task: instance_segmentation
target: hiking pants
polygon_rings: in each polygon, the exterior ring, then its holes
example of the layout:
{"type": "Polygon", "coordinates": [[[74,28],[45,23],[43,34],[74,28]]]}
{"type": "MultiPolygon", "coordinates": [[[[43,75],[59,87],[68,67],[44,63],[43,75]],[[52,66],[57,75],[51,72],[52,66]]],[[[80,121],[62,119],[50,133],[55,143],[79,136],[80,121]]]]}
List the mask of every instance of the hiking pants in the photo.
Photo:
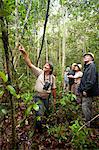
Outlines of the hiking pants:
{"type": "Polygon", "coordinates": [[[82,97],[82,110],[85,117],[85,121],[87,122],[91,120],[92,118],[92,99],[94,98],[90,97],[82,97]]]}
{"type": "Polygon", "coordinates": [[[36,117],[40,116],[41,118],[41,120],[40,121],[36,121],[36,128],[41,128],[42,124],[42,117],[48,113],[49,107],[49,98],[45,99],[41,97],[37,96],[33,96],[35,97],[33,98],[35,103],[38,102],[39,102],[38,107],[39,105],[39,109],[40,110],[36,111],[36,117]]]}

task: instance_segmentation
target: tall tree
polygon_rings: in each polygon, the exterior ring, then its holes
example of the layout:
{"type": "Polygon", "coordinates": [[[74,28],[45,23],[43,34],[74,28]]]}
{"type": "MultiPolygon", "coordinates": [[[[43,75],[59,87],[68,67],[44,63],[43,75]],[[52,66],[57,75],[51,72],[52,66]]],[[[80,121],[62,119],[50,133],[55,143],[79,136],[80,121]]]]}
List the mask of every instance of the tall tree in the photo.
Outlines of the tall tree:
{"type": "Polygon", "coordinates": [[[45,34],[47,22],[48,20],[48,16],[50,3],[50,0],[48,0],[47,8],[45,21],[44,25],[44,29],[42,41],[41,47],[38,58],[37,63],[38,64],[40,57],[43,46],[45,34]]]}
{"type": "MultiPolygon", "coordinates": [[[[11,84],[11,78],[10,65],[9,52],[9,48],[8,33],[8,23],[6,17],[2,16],[0,16],[1,27],[2,37],[2,38],[4,49],[6,61],[6,72],[8,75],[8,83],[11,84]]],[[[10,100],[11,114],[12,128],[12,148],[13,150],[16,146],[16,138],[15,123],[15,110],[13,98],[11,94],[9,92],[9,96],[8,99],[10,100]]],[[[2,0],[1,0],[0,7],[3,13],[4,9],[4,4],[2,0]]]]}

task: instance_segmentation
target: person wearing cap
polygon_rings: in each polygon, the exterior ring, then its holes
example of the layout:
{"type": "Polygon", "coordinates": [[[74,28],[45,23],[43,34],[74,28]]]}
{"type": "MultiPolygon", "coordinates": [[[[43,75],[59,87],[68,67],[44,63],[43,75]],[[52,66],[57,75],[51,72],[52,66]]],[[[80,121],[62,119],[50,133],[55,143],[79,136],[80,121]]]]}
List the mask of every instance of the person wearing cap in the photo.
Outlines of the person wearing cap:
{"type": "Polygon", "coordinates": [[[76,64],[75,67],[75,75],[69,75],[69,78],[73,78],[74,80],[74,93],[77,97],[77,103],[80,103],[81,101],[79,96],[78,95],[78,88],[83,74],[81,70],[82,69],[82,65],[80,64],[76,64]]]}
{"type": "Polygon", "coordinates": [[[70,75],[74,76],[75,74],[75,66],[78,64],[74,63],[71,65],[71,68],[69,72],[68,71],[69,84],[69,91],[73,92],[74,94],[74,78],[71,78],[70,75]]]}
{"type": "MultiPolygon", "coordinates": [[[[54,108],[55,110],[56,98],[56,91],[55,76],[53,74],[53,67],[50,63],[46,62],[43,68],[44,69],[41,69],[32,64],[32,63],[28,55],[23,46],[19,46],[18,48],[19,50],[22,54],[26,63],[28,66],[32,71],[36,77],[37,78],[36,82],[35,87],[36,94],[33,99],[34,99],[34,102],[38,102],[40,99],[41,103],[39,103],[39,111],[36,112],[36,116],[43,116],[41,115],[45,113],[44,109],[45,110],[48,111],[49,106],[49,102],[50,94],[52,93],[54,101],[54,108]]],[[[40,130],[42,127],[42,119],[41,121],[37,121],[36,124],[36,129],[40,130]]]]}
{"type": "Polygon", "coordinates": [[[77,64],[75,67],[75,75],[73,76],[75,85],[75,95],[78,95],[78,88],[83,74],[81,70],[82,69],[82,65],[81,64],[77,64]]]}
{"type": "Polygon", "coordinates": [[[90,127],[90,121],[92,118],[92,104],[93,96],[95,96],[96,80],[96,67],[94,61],[94,54],[93,54],[89,52],[89,53],[84,54],[83,59],[84,63],[84,67],[83,76],[82,76],[80,84],[78,88],[78,92],[79,92],[81,96],[82,94],[82,110],[85,117],[85,121],[87,122],[87,127],[90,127]]]}

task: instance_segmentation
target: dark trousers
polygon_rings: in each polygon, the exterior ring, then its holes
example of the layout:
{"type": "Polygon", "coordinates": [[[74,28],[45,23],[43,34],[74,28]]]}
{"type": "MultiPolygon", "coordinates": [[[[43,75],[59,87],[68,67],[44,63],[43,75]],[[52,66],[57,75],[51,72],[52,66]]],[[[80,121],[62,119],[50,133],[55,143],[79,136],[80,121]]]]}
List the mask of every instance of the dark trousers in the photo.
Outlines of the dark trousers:
{"type": "Polygon", "coordinates": [[[34,98],[33,98],[35,103],[38,103],[39,109],[40,110],[36,111],[36,117],[37,121],[36,119],[36,124],[35,128],[40,129],[42,128],[42,122],[43,122],[42,118],[44,115],[47,116],[49,109],[49,97],[47,98],[46,99],[39,96],[34,96],[34,98]],[[38,115],[40,118],[40,120],[37,119],[38,115]]]}
{"type": "MultiPolygon", "coordinates": [[[[85,121],[87,122],[91,120],[92,118],[92,103],[93,97],[82,97],[82,110],[85,117],[85,121]]],[[[89,125],[90,127],[90,122],[89,125]]]]}

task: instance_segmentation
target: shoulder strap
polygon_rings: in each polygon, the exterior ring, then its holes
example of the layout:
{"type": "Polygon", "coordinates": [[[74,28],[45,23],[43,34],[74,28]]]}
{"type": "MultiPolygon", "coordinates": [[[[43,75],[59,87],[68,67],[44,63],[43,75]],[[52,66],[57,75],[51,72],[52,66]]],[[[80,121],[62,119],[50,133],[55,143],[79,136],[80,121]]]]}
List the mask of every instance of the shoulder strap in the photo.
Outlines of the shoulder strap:
{"type": "MultiPolygon", "coordinates": [[[[49,81],[51,84],[51,79],[52,75],[49,75],[49,81]]],[[[45,81],[45,72],[44,74],[44,83],[45,81]]]]}

